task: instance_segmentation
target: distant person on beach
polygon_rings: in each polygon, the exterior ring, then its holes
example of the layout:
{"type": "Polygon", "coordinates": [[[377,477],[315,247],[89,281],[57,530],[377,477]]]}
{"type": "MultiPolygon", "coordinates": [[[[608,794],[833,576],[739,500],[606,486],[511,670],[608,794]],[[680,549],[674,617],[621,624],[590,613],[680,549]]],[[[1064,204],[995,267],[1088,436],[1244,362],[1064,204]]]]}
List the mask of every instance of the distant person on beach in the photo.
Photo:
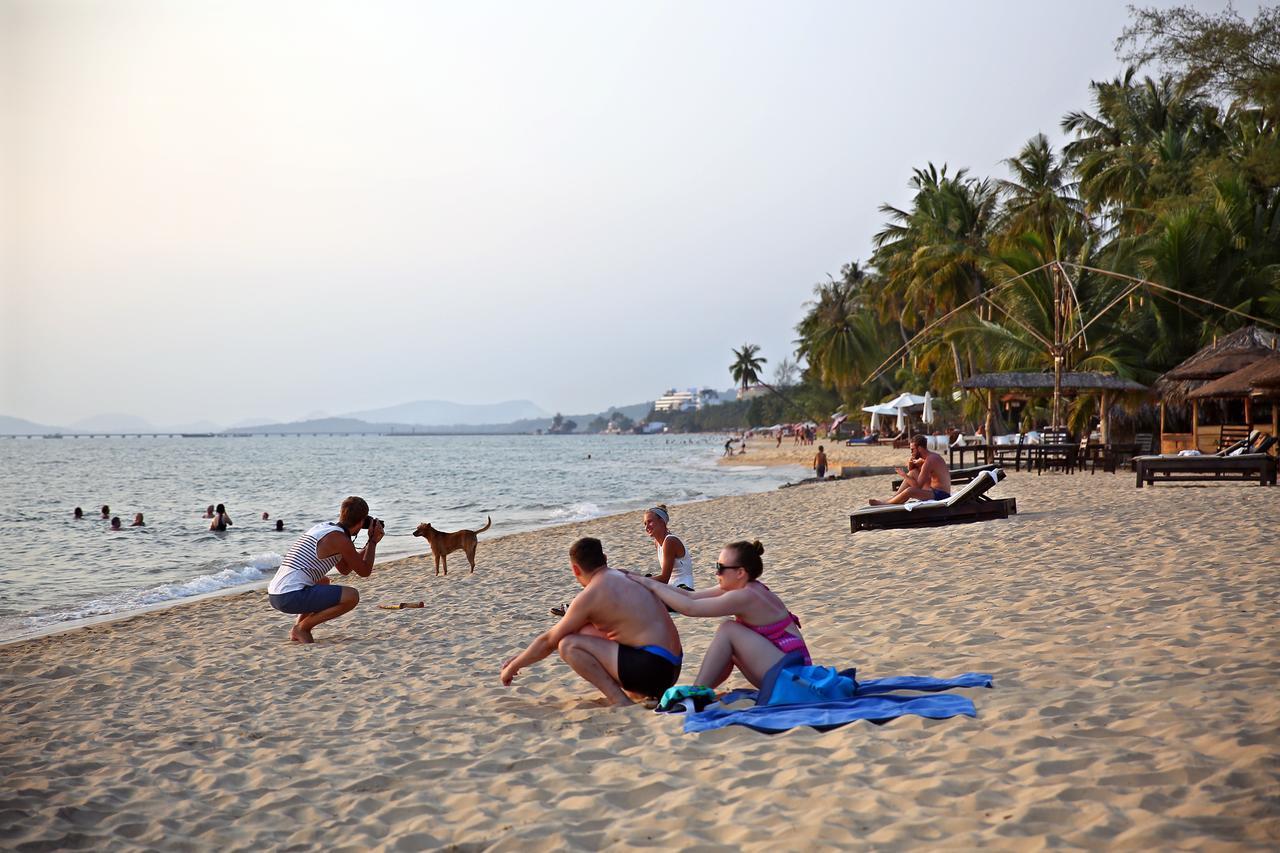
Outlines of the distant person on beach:
{"type": "Polygon", "coordinates": [[[145,526],[144,517],[143,513],[140,512],[135,514],[135,518],[130,526],[145,526]]]}
{"type": "Polygon", "coordinates": [[[828,464],[827,458],[824,450],[824,446],[818,446],[818,450],[813,461],[813,467],[818,479],[824,479],[828,464]]]}
{"type": "Polygon", "coordinates": [[[720,552],[716,566],[719,587],[692,593],[656,583],[656,579],[630,575],[631,580],[642,585],[675,611],[691,617],[735,617],[721,623],[706,653],[694,683],[699,686],[714,688],[725,682],[735,666],[752,685],[759,687],[764,676],[786,653],[798,650],[803,651],[806,665],[811,664],[810,655],[800,629],[800,623],[778,596],[759,580],[763,570],[762,556],[764,549],[760,542],[737,541],[726,545],[720,552]]]}
{"type": "Polygon", "coordinates": [[[275,529],[278,533],[284,531],[284,523],[282,519],[276,519],[275,529]]]}
{"type": "Polygon", "coordinates": [[[664,505],[658,505],[644,512],[643,520],[646,532],[653,540],[657,550],[660,572],[655,578],[663,583],[670,584],[691,592],[695,589],[691,555],[682,540],[669,530],[669,509],[664,505]]]}
{"type": "Polygon", "coordinates": [[[207,509],[202,517],[208,519],[214,518],[215,513],[215,509],[214,505],[208,505],[207,509]]]}
{"type": "Polygon", "coordinates": [[[110,522],[110,526],[112,530],[119,530],[122,528],[122,524],[121,520],[118,516],[116,517],[112,517],[110,522]]]}
{"type": "Polygon", "coordinates": [[[902,504],[912,499],[929,500],[944,500],[950,497],[951,487],[950,468],[939,454],[927,449],[927,436],[918,433],[911,440],[908,469],[896,469],[903,482],[898,492],[887,501],[871,499],[869,505],[902,504]]]}
{"type": "Polygon", "coordinates": [[[104,504],[101,508],[101,516],[103,520],[109,519],[111,515],[109,506],[104,504]]]}
{"type": "Polygon", "coordinates": [[[224,532],[228,527],[232,526],[232,521],[226,512],[224,504],[218,504],[210,525],[209,530],[217,532],[224,532]]]}
{"type": "Polygon", "coordinates": [[[74,519],[78,520],[83,519],[83,511],[81,507],[78,506],[74,508],[73,515],[74,519]]]}
{"type": "Polygon", "coordinates": [[[344,576],[354,571],[359,577],[368,577],[372,572],[377,544],[385,534],[383,522],[370,518],[368,504],[359,496],[349,496],[342,502],[338,521],[316,524],[295,541],[282,560],[281,565],[268,586],[269,602],[277,611],[298,616],[290,632],[291,641],[303,643],[315,642],[311,632],[317,625],[343,615],[357,606],[360,596],[355,588],[330,584],[327,574],[334,567],[344,576]],[[364,526],[368,518],[368,542],[360,551],[355,550],[353,540],[364,526]]]}
{"type": "MultiPolygon", "coordinates": [[[[613,706],[631,705],[634,698],[658,698],[678,680],[683,652],[677,629],[659,600],[627,579],[626,575],[609,567],[600,540],[585,536],[573,543],[568,554],[574,577],[584,589],[569,606],[565,615],[551,629],[534,639],[525,650],[504,662],[500,677],[502,685],[509,686],[521,670],[556,652],[578,675],[595,686],[613,706]]],[[[668,588],[654,580],[656,587],[668,588]]]]}
{"type": "Polygon", "coordinates": [[[735,440],[731,436],[725,443],[723,456],[733,456],[733,451],[732,446],[735,440]]]}

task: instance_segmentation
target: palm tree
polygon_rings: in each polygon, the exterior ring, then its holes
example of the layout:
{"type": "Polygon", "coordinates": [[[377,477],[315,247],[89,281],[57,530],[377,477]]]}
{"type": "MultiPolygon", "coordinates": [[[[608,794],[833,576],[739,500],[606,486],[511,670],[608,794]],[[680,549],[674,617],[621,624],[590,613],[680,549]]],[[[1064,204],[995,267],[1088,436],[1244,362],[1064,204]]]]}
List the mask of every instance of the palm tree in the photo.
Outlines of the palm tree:
{"type": "Polygon", "coordinates": [[[1009,236],[1015,239],[1025,232],[1034,231],[1053,243],[1061,256],[1067,254],[1066,247],[1079,243],[1088,226],[1083,204],[1075,194],[1078,187],[1066,162],[1054,153],[1052,146],[1043,134],[1035,134],[1016,156],[1003,161],[1013,176],[1012,180],[997,181],[1004,203],[999,226],[1009,236]]]}
{"type": "Polygon", "coordinates": [[[846,279],[817,285],[814,289],[816,299],[808,303],[809,311],[796,327],[798,334],[796,355],[807,362],[809,377],[819,385],[837,391],[846,402],[851,402],[866,378],[897,344],[889,342],[890,330],[880,323],[870,294],[860,287],[861,279],[846,279]]]}
{"type": "Polygon", "coordinates": [[[1218,110],[1199,94],[1194,82],[1169,76],[1135,82],[1135,69],[1129,68],[1123,76],[1107,82],[1091,82],[1097,115],[1082,111],[1067,113],[1062,122],[1062,129],[1078,137],[1064,147],[1064,154],[1074,167],[1080,180],[1080,194],[1091,213],[1102,214],[1130,233],[1143,231],[1153,217],[1153,206],[1170,196],[1184,196],[1190,191],[1195,160],[1222,147],[1226,140],[1218,110]]]}
{"type": "Polygon", "coordinates": [[[735,359],[730,366],[730,372],[733,379],[740,384],[741,391],[745,391],[753,384],[758,383],[760,376],[760,371],[767,360],[757,355],[760,346],[749,344],[744,344],[741,350],[732,349],[735,359]]]}
{"type": "MultiPolygon", "coordinates": [[[[899,321],[903,329],[920,329],[986,291],[990,283],[983,269],[991,253],[990,242],[998,214],[999,190],[990,180],[969,177],[965,168],[948,177],[945,164],[940,171],[931,163],[924,169],[916,169],[910,184],[916,191],[910,210],[901,210],[885,204],[879,209],[890,216],[890,222],[872,239],[877,247],[873,262],[884,278],[883,287],[900,311],[899,321]]],[[[954,343],[938,350],[919,351],[916,356],[916,371],[933,373],[939,387],[964,376],[975,355],[954,343]]]]}

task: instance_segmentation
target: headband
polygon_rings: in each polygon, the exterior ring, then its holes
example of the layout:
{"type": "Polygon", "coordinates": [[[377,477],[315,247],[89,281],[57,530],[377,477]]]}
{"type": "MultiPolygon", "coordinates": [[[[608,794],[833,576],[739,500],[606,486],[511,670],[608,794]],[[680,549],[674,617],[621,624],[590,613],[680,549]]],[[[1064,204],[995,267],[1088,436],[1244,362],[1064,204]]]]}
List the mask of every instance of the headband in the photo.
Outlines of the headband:
{"type": "Polygon", "coordinates": [[[669,523],[669,515],[667,511],[659,507],[653,507],[647,511],[657,516],[665,523],[669,523]]]}

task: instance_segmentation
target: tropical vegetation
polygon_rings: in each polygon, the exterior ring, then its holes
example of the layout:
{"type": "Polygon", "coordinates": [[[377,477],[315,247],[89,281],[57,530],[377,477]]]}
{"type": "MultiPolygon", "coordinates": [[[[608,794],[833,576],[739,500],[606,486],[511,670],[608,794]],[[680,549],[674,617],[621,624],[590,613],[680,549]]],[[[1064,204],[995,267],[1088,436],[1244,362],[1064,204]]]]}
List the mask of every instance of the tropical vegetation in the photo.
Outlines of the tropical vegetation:
{"type": "MultiPolygon", "coordinates": [[[[1230,8],[1216,15],[1180,6],[1172,9],[1136,9],[1115,47],[1129,68],[1113,79],[1089,83],[1089,107],[1065,114],[1060,127],[1070,140],[1058,151],[1043,133],[1036,133],[1003,164],[1008,175],[991,177],[928,162],[910,175],[911,203],[901,208],[881,205],[886,222],[875,236],[868,262],[851,261],[837,277],[816,285],[798,327],[795,356],[802,368],[799,385],[776,404],[775,420],[829,419],[833,403],[851,410],[901,390],[932,391],[948,406],[958,381],[984,372],[1052,369],[1058,355],[1067,370],[1096,370],[1147,383],[1218,336],[1252,322],[1280,328],[1280,11],[1264,7],[1249,21],[1230,8]]],[[[730,375],[744,387],[759,380],[759,348],[749,344],[735,351],[730,375]]],[[[1080,397],[1069,412],[1076,424],[1091,415],[1095,399],[1080,397]]],[[[979,400],[964,400],[965,414],[976,419],[979,400]]]]}

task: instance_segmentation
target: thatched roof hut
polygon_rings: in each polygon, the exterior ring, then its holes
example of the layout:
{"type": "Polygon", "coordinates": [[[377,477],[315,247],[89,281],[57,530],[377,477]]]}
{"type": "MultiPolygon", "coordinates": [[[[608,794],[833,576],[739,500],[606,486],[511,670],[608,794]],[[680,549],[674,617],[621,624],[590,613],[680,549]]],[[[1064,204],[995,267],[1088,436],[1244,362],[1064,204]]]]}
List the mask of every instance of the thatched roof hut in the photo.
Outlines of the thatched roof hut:
{"type": "Polygon", "coordinates": [[[1251,396],[1280,396],[1280,352],[1273,352],[1231,373],[1208,382],[1187,395],[1189,399],[1239,398],[1251,396]]]}
{"type": "Polygon", "coordinates": [[[1254,388],[1268,396],[1274,394],[1280,394],[1280,363],[1269,359],[1262,363],[1252,378],[1252,383],[1254,388]]]}
{"type": "MultiPolygon", "coordinates": [[[[1050,372],[1001,372],[971,376],[962,380],[958,386],[964,389],[1008,389],[1041,390],[1052,389],[1055,385],[1055,375],[1050,372]]],[[[1124,393],[1147,391],[1147,387],[1136,382],[1111,375],[1091,372],[1063,372],[1061,376],[1063,390],[1104,391],[1124,393]]]]}
{"type": "Polygon", "coordinates": [[[1152,386],[1165,404],[1179,404],[1185,401],[1188,395],[1208,381],[1226,376],[1275,353],[1280,349],[1280,336],[1256,326],[1246,326],[1222,337],[1213,344],[1202,349],[1163,375],[1152,386]]]}
{"type": "MultiPolygon", "coordinates": [[[[1051,390],[1055,388],[1055,374],[1050,372],[998,372],[967,377],[958,383],[962,389],[987,391],[986,433],[990,436],[993,423],[994,396],[991,392],[1005,389],[1035,391],[1051,390]]],[[[1109,432],[1108,399],[1113,395],[1148,391],[1147,387],[1131,380],[1107,374],[1081,371],[1061,373],[1061,388],[1066,391],[1097,392],[1101,398],[1100,428],[1104,442],[1108,440],[1109,432]]]]}

